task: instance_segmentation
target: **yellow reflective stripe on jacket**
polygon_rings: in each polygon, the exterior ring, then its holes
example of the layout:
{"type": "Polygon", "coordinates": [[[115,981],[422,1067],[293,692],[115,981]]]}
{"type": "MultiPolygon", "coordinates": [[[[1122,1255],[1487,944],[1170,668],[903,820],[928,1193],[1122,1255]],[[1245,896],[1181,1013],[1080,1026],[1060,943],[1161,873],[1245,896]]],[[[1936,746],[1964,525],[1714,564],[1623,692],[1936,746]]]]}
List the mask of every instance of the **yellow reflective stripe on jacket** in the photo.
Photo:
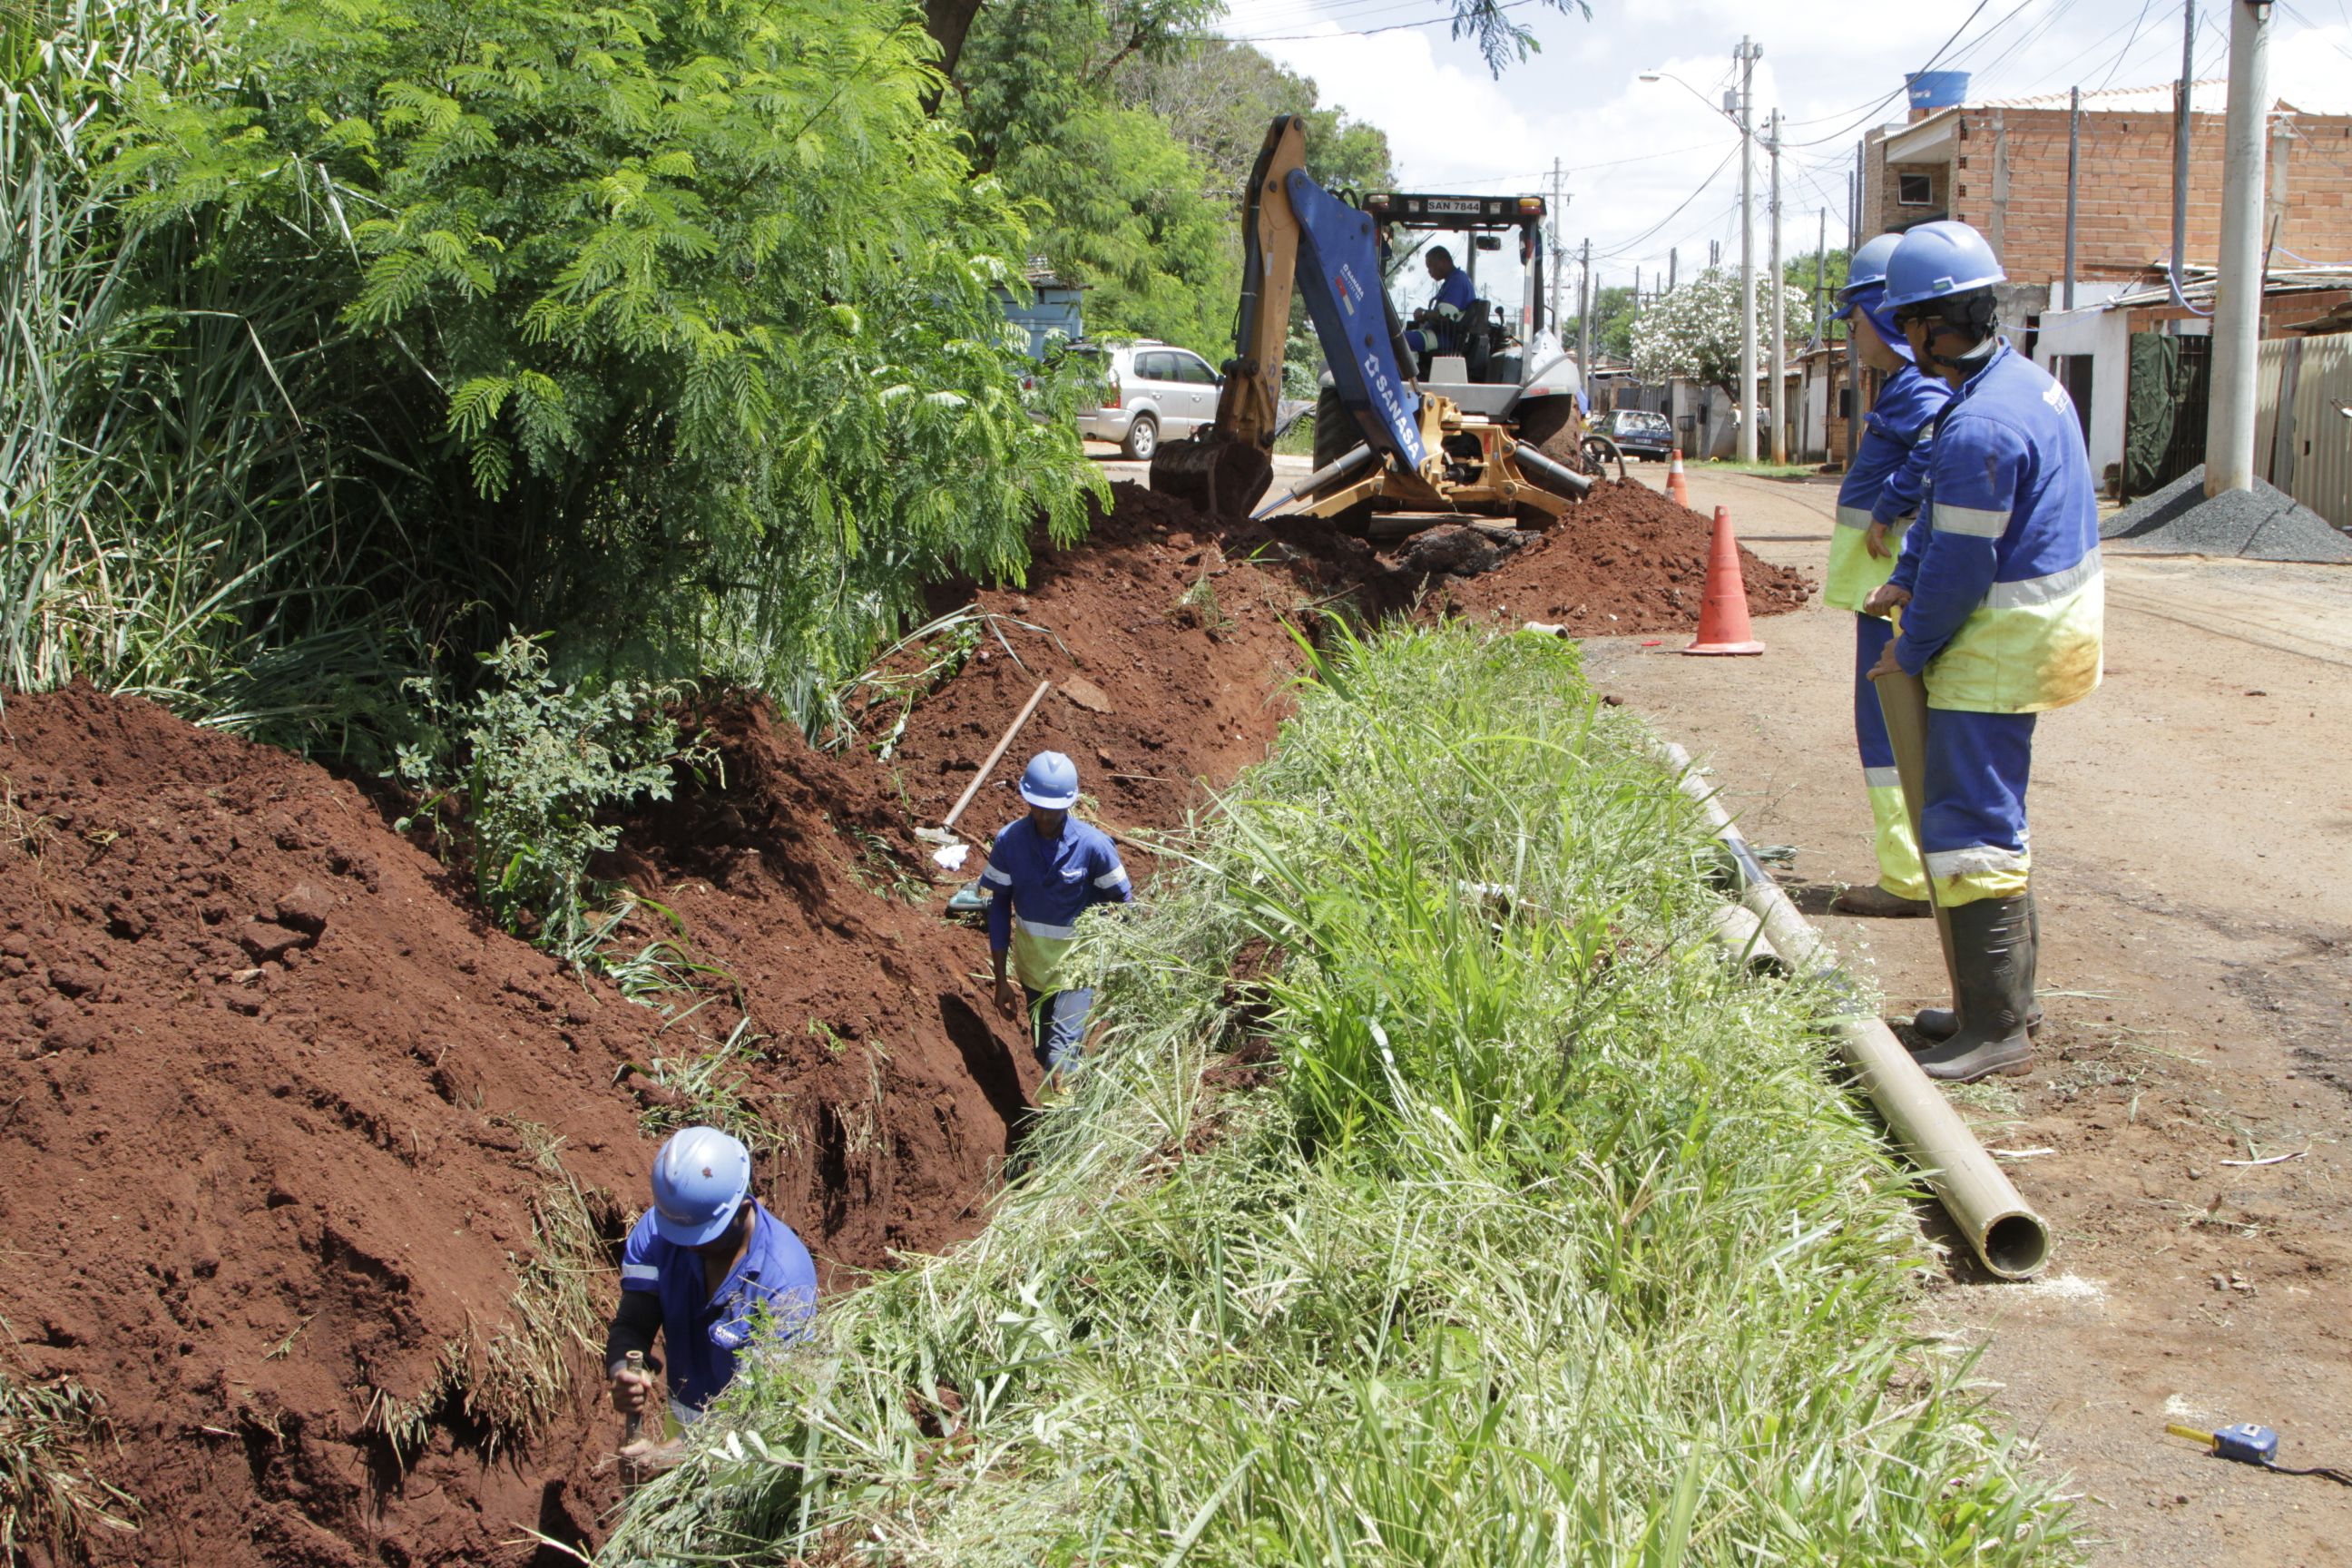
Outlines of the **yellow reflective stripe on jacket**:
{"type": "MultiPolygon", "coordinates": [[[[2101,679],[2105,582],[2095,552],[2074,566],[2043,577],[1996,584],[1943,649],[1927,664],[1924,672],[1930,707],[1950,710],[2015,713],[2046,711],[2079,700],[2097,688],[2101,679]]],[[[1947,513],[1939,506],[1936,518],[1940,528],[1947,513]]]]}
{"type": "Polygon", "coordinates": [[[1076,937],[1075,926],[1060,926],[1027,921],[1016,913],[1013,917],[1011,947],[1014,971],[1021,984],[1032,990],[1048,994],[1065,989],[1064,971],[1076,937]]]}
{"type": "Polygon", "coordinates": [[[1872,517],[1867,510],[1840,505],[1830,546],[1829,562],[1822,596],[1827,605],[1860,613],[1870,594],[1889,581],[1899,558],[1902,540],[1912,521],[1906,517],[1890,523],[1886,539],[1889,554],[1884,558],[1871,556],[1866,545],[1866,534],[1872,517]]]}

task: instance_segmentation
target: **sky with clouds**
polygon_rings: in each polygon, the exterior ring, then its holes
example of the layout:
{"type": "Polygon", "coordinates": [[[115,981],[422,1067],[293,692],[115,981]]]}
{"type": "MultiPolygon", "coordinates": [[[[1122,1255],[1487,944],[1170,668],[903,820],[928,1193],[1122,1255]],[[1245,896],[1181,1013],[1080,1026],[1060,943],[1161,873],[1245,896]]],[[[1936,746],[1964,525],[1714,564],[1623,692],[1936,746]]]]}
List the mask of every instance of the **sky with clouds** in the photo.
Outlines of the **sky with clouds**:
{"type": "MultiPolygon", "coordinates": [[[[1757,123],[1776,107],[1786,116],[1784,252],[1811,252],[1823,210],[1832,247],[1844,244],[1847,179],[1859,139],[1870,126],[1904,118],[1903,75],[1928,65],[1972,72],[1970,97],[2013,97],[2168,83],[2180,69],[2184,0],[1916,0],[1891,5],[1817,0],[1596,0],[1590,19],[1541,0],[1519,0],[1510,14],[1533,29],[1542,49],[1493,77],[1473,44],[1448,37],[1448,0],[1231,0],[1223,35],[1250,42],[1317,83],[1322,98],[1385,130],[1406,189],[1518,194],[1548,191],[1553,159],[1559,159],[1570,200],[1561,226],[1569,248],[1590,237],[1601,281],[1650,283],[1677,247],[1683,277],[1706,263],[1711,239],[1735,265],[1738,241],[1738,132],[1714,107],[1735,79],[1734,50],[1744,33],[1762,47],[1754,79],[1757,123]],[[1682,79],[1648,82],[1649,70],[1682,79]]],[[[2352,111],[2352,0],[2281,0],[2273,6],[2271,74],[2273,95],[2311,111],[2352,111]]],[[[2226,76],[2229,0],[2198,0],[2197,77],[2226,76]]],[[[1763,262],[1766,164],[1759,147],[1757,168],[1758,263],[1763,262]]],[[[1516,288],[1496,279],[1493,298],[1516,298],[1516,288]]]]}

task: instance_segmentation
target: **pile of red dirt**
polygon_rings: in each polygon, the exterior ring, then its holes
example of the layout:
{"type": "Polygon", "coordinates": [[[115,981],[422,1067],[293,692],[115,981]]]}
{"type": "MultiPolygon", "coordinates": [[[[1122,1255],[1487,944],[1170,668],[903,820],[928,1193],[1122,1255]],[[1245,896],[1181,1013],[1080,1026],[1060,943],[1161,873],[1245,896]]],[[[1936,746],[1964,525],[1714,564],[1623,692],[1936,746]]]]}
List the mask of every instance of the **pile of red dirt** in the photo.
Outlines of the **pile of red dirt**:
{"type": "MultiPolygon", "coordinates": [[[[1712,521],[1632,481],[1602,481],[1559,521],[1495,572],[1469,578],[1448,578],[1444,586],[1445,605],[1466,616],[1517,624],[1532,619],[1563,626],[1575,637],[1695,630],[1706,586],[1712,521]]],[[[1757,617],[1796,610],[1805,603],[1811,590],[1801,573],[1763,561],[1742,547],[1740,559],[1749,613],[1757,617]]]]}
{"type": "MultiPolygon", "coordinates": [[[[938,1247],[970,1233],[1034,1075],[971,981],[980,944],[878,886],[908,849],[878,771],[816,757],[751,709],[715,716],[728,784],[635,824],[630,873],[688,919],[698,955],[731,972],[726,1003],[655,1034],[663,1018],[484,923],[448,871],[390,829],[361,791],[289,754],[194,728],[149,705],[76,690],[8,700],[0,729],[0,1025],[20,1060],[17,1091],[0,1113],[11,1241],[0,1250],[0,1316],[13,1331],[6,1376],[74,1379],[101,1397],[116,1447],[96,1448],[103,1475],[140,1500],[139,1534],[98,1536],[97,1561],[222,1564],[497,1563],[530,1560],[523,1529],[584,1543],[616,1497],[593,1352],[574,1346],[571,1391],[531,1438],[499,1426],[444,1376],[452,1353],[478,1384],[517,1329],[515,1301],[553,1184],[569,1177],[608,1252],[638,1204],[654,1141],[641,1134],[642,1083],[625,1064],[698,1053],[689,1034],[747,1011],[768,1038],[754,1079],[784,1137],[762,1194],[834,1268],[887,1265],[890,1247],[938,1247]],[[383,1428],[403,1408],[422,1416],[423,1441],[397,1450],[383,1428]]],[[[591,1289],[597,1312],[610,1308],[612,1274],[591,1289]]]]}
{"type": "MultiPolygon", "coordinates": [[[[988,997],[982,940],[945,920],[913,823],[938,823],[1041,679],[1055,688],[959,826],[976,842],[1023,810],[1012,784],[1034,751],[1067,751],[1139,874],[1150,869],[1133,830],[1170,827],[1269,747],[1301,656],[1288,628],[1325,604],[1563,622],[1579,633],[1682,629],[1694,624],[1707,549],[1706,521],[1643,490],[1605,483],[1563,523],[1475,577],[1419,570],[1436,552],[1375,548],[1318,521],[1217,522],[1133,485],[1076,548],[1041,549],[1024,588],[943,585],[934,605],[986,611],[979,638],[900,715],[907,689],[867,688],[859,744],[821,756],[756,703],[721,702],[698,717],[724,761],[715,778],[623,822],[623,847],[598,868],[678,914],[700,990],[657,1014],[488,926],[462,879],[389,826],[367,795],[308,763],[81,689],[9,700],[0,718],[0,1026],[20,1058],[18,1093],[0,1112],[11,1243],[0,1250],[0,1318],[15,1331],[6,1376],[73,1379],[101,1396],[116,1445],[97,1449],[103,1475],[140,1500],[140,1534],[96,1539],[97,1561],[246,1565],[515,1563],[525,1528],[585,1546],[616,1496],[593,1346],[572,1347],[569,1390],[529,1433],[499,1423],[465,1392],[491,1383],[554,1195],[576,1189],[606,1260],[638,1202],[653,1146],[640,1116],[678,1104],[645,1069],[745,1041],[741,1089],[777,1136],[761,1194],[811,1243],[829,1282],[969,1236],[1026,1118],[1038,1068],[988,997]],[[412,1414],[423,1436],[395,1448],[386,1412],[412,1414]]],[[[1746,579],[1755,614],[1794,607],[1803,584],[1748,557],[1746,579]]],[[[926,647],[891,661],[903,676],[935,656],[926,647]]]]}
{"type": "MultiPolygon", "coordinates": [[[[1710,521],[1636,484],[1602,481],[1562,522],[1506,554],[1496,570],[1472,577],[1413,570],[1412,541],[1381,549],[1313,519],[1213,520],[1184,503],[1123,482],[1081,546],[1066,551],[1041,545],[1026,589],[947,584],[932,596],[935,611],[971,603],[989,614],[989,629],[961,666],[938,678],[889,751],[888,763],[918,820],[939,823],[1041,679],[1055,686],[957,826],[977,843],[1024,810],[1013,788],[1024,758],[1050,747],[1072,755],[1109,827],[1169,826],[1201,801],[1202,782],[1223,783],[1264,753],[1286,707],[1285,687],[1300,657],[1284,622],[1307,623],[1310,608],[1348,599],[1370,616],[1411,610],[1563,624],[1575,635],[1691,630],[1696,626],[1710,543],[1710,521]]],[[[1809,592],[1802,576],[1741,552],[1751,614],[1764,616],[1799,608],[1809,592]]],[[[868,738],[887,734],[900,709],[896,699],[873,700],[858,718],[868,738]]],[[[931,657],[921,649],[893,661],[902,674],[931,657]]]]}

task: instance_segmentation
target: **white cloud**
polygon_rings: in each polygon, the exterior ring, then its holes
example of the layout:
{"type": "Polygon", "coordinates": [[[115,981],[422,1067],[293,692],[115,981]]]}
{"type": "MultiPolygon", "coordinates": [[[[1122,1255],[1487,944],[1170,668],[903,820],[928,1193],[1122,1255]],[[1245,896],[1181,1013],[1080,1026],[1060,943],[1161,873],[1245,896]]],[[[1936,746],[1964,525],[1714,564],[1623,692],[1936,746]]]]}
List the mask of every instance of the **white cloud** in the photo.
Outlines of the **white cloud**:
{"type": "MultiPolygon", "coordinates": [[[[1411,188],[1544,192],[1555,156],[1564,163],[1572,199],[1561,222],[1570,247],[1589,237],[1609,283],[1654,276],[1678,243],[1684,276],[1704,263],[1710,237],[1736,257],[1738,162],[1672,218],[1737,142],[1731,127],[1711,108],[1733,77],[1732,51],[1744,33],[1763,47],[1754,82],[1759,120],[1777,104],[1789,119],[1783,179],[1787,254],[1809,252],[1824,206],[1832,245],[1844,243],[1845,172],[1868,125],[1904,117],[1903,74],[1922,68],[1971,12],[1967,3],[1858,7],[1848,0],[1671,0],[1646,7],[1599,0],[1592,19],[1527,8],[1544,49],[1493,79],[1475,49],[1436,26],[1362,36],[1348,30],[1390,25],[1423,14],[1369,0],[1236,0],[1224,28],[1230,36],[1320,33],[1258,46],[1318,82],[1322,97],[1388,132],[1402,182],[1411,188]],[[1669,81],[1639,82],[1654,68],[1684,79],[1698,97],[1669,81]]],[[[1973,72],[1972,93],[2002,97],[2167,82],[2179,68],[2179,11],[2137,0],[1997,0],[1969,26],[1947,66],[1973,72]]],[[[2276,8],[2271,65],[2274,94],[2315,112],[2352,110],[2352,26],[2315,26],[2276,8]]],[[[2196,61],[2200,77],[2225,75],[2227,7],[2205,0],[2196,61]]],[[[1764,251],[1765,164],[1759,149],[1756,176],[1759,259],[1764,251]]]]}

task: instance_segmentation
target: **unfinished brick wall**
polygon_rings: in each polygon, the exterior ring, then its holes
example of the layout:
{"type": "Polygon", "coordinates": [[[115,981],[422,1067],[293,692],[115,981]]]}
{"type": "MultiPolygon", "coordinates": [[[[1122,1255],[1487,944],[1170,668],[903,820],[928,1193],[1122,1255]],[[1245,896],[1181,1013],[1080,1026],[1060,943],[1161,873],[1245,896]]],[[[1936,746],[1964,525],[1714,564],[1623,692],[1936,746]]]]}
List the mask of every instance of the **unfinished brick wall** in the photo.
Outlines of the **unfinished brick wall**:
{"type": "MultiPolygon", "coordinates": [[[[1943,216],[1971,223],[1992,240],[2012,279],[2040,282],[2060,278],[2063,271],[2068,113],[2063,105],[2053,109],[1976,108],[1963,110],[1950,164],[1887,164],[1879,142],[1867,143],[1864,156],[1877,176],[1867,181],[1866,226],[1885,228],[1937,215],[1936,210],[1897,206],[1895,179],[1901,172],[1934,172],[1943,216]]],[[[2171,242],[2173,122],[2169,112],[2086,111],[2082,115],[2077,217],[2077,278],[2087,282],[2138,279],[2168,253],[2171,242]]],[[[2352,117],[2294,115],[2273,120],[2269,197],[2284,214],[2275,244],[2313,261],[2352,261],[2352,117]]],[[[2192,121],[2186,250],[2189,263],[2211,265],[2218,256],[2224,116],[2200,112],[2192,121]]]]}

